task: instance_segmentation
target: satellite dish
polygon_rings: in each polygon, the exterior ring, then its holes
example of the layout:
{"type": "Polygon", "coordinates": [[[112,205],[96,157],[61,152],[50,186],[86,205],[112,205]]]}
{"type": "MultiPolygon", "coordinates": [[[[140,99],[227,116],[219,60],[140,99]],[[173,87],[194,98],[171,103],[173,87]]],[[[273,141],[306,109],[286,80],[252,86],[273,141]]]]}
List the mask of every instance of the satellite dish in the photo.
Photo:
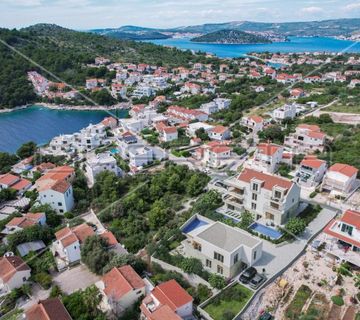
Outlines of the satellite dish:
{"type": "Polygon", "coordinates": [[[4,257],[10,257],[14,256],[14,253],[12,252],[6,252],[4,255],[4,257]]]}

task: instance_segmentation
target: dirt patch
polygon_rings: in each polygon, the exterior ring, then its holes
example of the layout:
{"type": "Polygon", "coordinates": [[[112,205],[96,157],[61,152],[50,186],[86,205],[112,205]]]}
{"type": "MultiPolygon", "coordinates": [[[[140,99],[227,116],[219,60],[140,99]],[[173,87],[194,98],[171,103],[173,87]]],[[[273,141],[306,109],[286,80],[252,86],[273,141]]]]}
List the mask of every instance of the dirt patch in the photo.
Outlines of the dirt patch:
{"type": "Polygon", "coordinates": [[[338,306],[334,304],[333,304],[330,310],[328,320],[337,320],[341,319],[342,307],[338,306]]]}

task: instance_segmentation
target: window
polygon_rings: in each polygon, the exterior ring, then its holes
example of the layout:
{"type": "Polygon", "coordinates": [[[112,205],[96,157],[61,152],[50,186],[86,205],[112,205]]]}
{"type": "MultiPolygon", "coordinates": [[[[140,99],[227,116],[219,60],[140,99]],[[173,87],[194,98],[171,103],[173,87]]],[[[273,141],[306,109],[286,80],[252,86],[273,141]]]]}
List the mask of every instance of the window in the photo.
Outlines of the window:
{"type": "Polygon", "coordinates": [[[239,259],[238,254],[237,252],[234,257],[234,263],[235,265],[238,261],[238,257],[239,259]]]}
{"type": "Polygon", "coordinates": [[[62,209],[60,209],[59,212],[62,213],[65,211],[62,209]]]}
{"type": "Polygon", "coordinates": [[[256,210],[256,203],[251,203],[251,208],[254,210],[256,210]]]}
{"type": "Polygon", "coordinates": [[[212,266],[212,262],[210,260],[206,259],[206,267],[211,268],[212,266]]]}
{"type": "Polygon", "coordinates": [[[220,262],[224,262],[224,256],[216,252],[214,252],[214,259],[220,261],[220,262]]]}
{"type": "Polygon", "coordinates": [[[60,202],[58,202],[58,206],[62,206],[62,203],[60,202]]]}
{"type": "Polygon", "coordinates": [[[22,280],[24,283],[26,281],[26,277],[23,277],[22,280]]]}
{"type": "Polygon", "coordinates": [[[256,260],[257,254],[256,250],[255,252],[254,250],[253,256],[253,260],[256,260]]]}
{"type": "Polygon", "coordinates": [[[281,192],[279,191],[275,191],[274,193],[274,197],[280,199],[281,197],[281,192]]]}
{"type": "Polygon", "coordinates": [[[257,194],[253,193],[252,194],[252,200],[257,201],[257,194]]]}
{"type": "Polygon", "coordinates": [[[258,191],[259,186],[257,185],[259,184],[253,184],[252,190],[257,191],[258,191]]]}
{"type": "Polygon", "coordinates": [[[345,224],[343,223],[341,227],[341,231],[345,233],[347,233],[351,236],[353,231],[353,227],[345,224]]]}
{"type": "Polygon", "coordinates": [[[223,267],[218,265],[217,266],[217,273],[222,274],[223,274],[223,267]]]}
{"type": "Polygon", "coordinates": [[[202,248],[200,243],[198,243],[194,241],[193,244],[193,248],[196,250],[201,251],[202,248]]]}

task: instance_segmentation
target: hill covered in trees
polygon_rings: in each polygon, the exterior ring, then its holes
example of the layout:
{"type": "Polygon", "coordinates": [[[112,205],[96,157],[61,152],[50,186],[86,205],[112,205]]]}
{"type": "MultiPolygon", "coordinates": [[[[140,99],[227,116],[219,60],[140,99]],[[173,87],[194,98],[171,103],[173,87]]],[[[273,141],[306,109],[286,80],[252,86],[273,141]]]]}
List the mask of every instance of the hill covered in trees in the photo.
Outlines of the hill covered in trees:
{"type": "Polygon", "coordinates": [[[271,43],[271,41],[265,37],[237,30],[222,30],[213,32],[191,39],[191,41],[196,42],[212,43],[225,44],[244,44],[267,43],[271,43]]]}
{"type": "Polygon", "coordinates": [[[202,61],[206,58],[201,55],[194,55],[189,51],[183,51],[173,48],[167,48],[148,43],[120,40],[85,32],[79,32],[53,25],[45,24],[40,24],[19,30],[0,29],[0,40],[4,42],[0,44],[0,82],[0,108],[10,108],[35,102],[37,98],[30,83],[27,78],[27,71],[35,70],[49,78],[47,74],[36,65],[8,47],[10,46],[71,85],[83,85],[90,69],[85,66],[93,62],[96,56],[104,56],[119,62],[144,63],[169,66],[186,65],[190,62],[202,61]]]}

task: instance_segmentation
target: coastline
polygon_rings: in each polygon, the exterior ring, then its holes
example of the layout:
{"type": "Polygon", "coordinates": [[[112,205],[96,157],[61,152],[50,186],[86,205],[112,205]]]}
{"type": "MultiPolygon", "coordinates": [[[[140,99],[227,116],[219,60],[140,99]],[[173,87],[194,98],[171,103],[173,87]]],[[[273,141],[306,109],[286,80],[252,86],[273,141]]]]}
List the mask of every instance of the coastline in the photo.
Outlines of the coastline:
{"type": "Polygon", "coordinates": [[[107,106],[102,106],[80,105],[75,106],[71,105],[66,105],[60,104],[60,105],[48,103],[38,102],[40,103],[35,103],[16,107],[11,109],[7,108],[8,109],[0,109],[0,114],[13,112],[26,109],[30,107],[35,105],[54,110],[78,111],[108,111],[118,109],[122,109],[126,110],[131,106],[127,103],[121,103],[117,105],[107,106]]]}

